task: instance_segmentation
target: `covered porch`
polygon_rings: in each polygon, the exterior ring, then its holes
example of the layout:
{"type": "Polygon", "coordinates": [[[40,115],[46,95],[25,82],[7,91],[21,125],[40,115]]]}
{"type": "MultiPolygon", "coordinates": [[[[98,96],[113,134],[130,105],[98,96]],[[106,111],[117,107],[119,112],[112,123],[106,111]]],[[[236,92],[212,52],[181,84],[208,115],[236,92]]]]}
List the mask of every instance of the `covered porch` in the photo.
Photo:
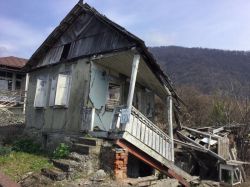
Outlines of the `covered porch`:
{"type": "MultiPolygon", "coordinates": [[[[137,147],[160,162],[174,162],[173,132],[172,127],[172,98],[171,93],[165,84],[160,79],[160,75],[157,76],[156,72],[150,68],[150,66],[138,52],[134,50],[129,50],[124,52],[116,53],[109,55],[98,56],[92,59],[91,60],[92,66],[101,66],[103,69],[102,76],[108,74],[109,87],[113,85],[121,86],[119,90],[120,94],[118,98],[119,101],[112,101],[107,95],[105,109],[99,109],[102,110],[113,109],[110,111],[111,118],[110,125],[108,128],[108,133],[109,138],[119,139],[123,139],[137,147]],[[154,123],[154,110],[153,106],[148,106],[154,104],[153,100],[155,95],[161,98],[165,102],[168,125],[169,132],[164,132],[157,126],[154,123]],[[142,98],[145,93],[149,96],[151,93],[150,101],[145,105],[146,99],[142,98]],[[113,107],[109,106],[113,103],[113,107]]],[[[93,114],[98,112],[92,111],[92,121],[90,131],[95,131],[95,122],[97,122],[96,118],[101,118],[93,114]]],[[[90,89],[94,89],[93,82],[92,80],[90,84],[92,86],[90,89]]],[[[97,73],[93,69],[90,74],[97,73]]],[[[93,97],[90,90],[90,99],[93,97]]],[[[96,80],[96,75],[94,78],[91,78],[96,80]]],[[[92,110],[98,110],[96,108],[92,110]]]]}

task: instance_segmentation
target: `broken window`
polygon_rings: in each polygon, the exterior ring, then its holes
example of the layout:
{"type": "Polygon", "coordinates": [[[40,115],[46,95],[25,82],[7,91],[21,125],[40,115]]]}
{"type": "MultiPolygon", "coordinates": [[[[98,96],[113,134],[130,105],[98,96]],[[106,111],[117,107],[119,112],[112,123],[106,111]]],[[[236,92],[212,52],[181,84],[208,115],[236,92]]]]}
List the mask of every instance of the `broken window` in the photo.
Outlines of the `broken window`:
{"type": "Polygon", "coordinates": [[[109,83],[108,92],[106,105],[106,109],[111,110],[115,109],[114,108],[119,106],[120,105],[120,101],[121,95],[120,97],[121,91],[121,86],[117,84],[111,83],[109,83]]]}
{"type": "Polygon", "coordinates": [[[69,97],[70,93],[71,81],[71,77],[70,75],[60,74],[59,73],[58,77],[56,89],[55,100],[55,106],[62,106],[67,107],[68,105],[69,97]]]}
{"type": "Polygon", "coordinates": [[[21,82],[22,81],[18,80],[16,82],[16,90],[20,90],[21,88],[21,82]]]}
{"type": "Polygon", "coordinates": [[[62,53],[61,58],[60,60],[64,60],[67,59],[70,49],[71,43],[67,43],[69,44],[64,45],[62,53]]]}
{"type": "Polygon", "coordinates": [[[46,106],[46,98],[47,92],[46,94],[47,90],[47,81],[41,79],[37,79],[36,91],[35,96],[34,103],[34,107],[38,108],[42,108],[46,106]]]}

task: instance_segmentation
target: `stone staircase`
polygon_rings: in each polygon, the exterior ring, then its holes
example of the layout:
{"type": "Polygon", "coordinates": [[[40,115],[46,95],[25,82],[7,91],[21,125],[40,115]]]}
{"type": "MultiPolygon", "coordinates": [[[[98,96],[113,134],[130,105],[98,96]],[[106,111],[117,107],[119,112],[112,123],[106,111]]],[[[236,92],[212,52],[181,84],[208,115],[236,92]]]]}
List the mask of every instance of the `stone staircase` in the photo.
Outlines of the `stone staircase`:
{"type": "Polygon", "coordinates": [[[72,144],[71,151],[70,155],[67,158],[63,159],[52,159],[52,162],[55,168],[48,168],[42,169],[42,174],[49,178],[53,180],[59,181],[61,180],[73,178],[77,172],[81,172],[85,174],[86,175],[88,175],[95,172],[99,169],[99,158],[98,158],[100,153],[102,142],[102,140],[94,138],[76,137],[72,137],[71,140],[72,144]]]}

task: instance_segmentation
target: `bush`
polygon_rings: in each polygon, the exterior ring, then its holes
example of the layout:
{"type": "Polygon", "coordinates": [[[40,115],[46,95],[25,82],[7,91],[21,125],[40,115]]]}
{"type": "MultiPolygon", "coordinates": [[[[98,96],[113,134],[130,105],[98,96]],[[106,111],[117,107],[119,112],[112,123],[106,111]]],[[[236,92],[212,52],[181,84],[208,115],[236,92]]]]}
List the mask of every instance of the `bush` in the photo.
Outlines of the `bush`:
{"type": "Polygon", "coordinates": [[[11,150],[11,148],[9,147],[5,147],[0,145],[0,156],[2,156],[10,154],[11,150]]]}
{"type": "Polygon", "coordinates": [[[41,153],[41,145],[38,144],[33,141],[35,140],[29,139],[23,139],[15,141],[13,145],[12,150],[16,151],[20,151],[30,153],[41,153]]]}
{"type": "Polygon", "coordinates": [[[70,151],[69,146],[63,143],[59,144],[59,146],[54,150],[53,154],[53,158],[58,159],[67,157],[70,153],[70,151]]]}

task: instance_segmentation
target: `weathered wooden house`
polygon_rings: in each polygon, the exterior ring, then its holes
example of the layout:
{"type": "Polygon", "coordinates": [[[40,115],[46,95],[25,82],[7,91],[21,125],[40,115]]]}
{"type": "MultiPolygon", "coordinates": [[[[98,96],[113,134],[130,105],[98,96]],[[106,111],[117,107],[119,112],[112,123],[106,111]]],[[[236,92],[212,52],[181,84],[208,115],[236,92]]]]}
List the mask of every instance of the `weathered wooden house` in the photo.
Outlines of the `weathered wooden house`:
{"type": "Polygon", "coordinates": [[[12,56],[8,56],[10,57],[1,57],[0,60],[0,107],[9,107],[23,102],[24,98],[25,82],[26,73],[22,71],[22,69],[28,61],[25,59],[12,56]]]}
{"type": "Polygon", "coordinates": [[[44,134],[48,133],[81,134],[82,132],[89,133],[93,136],[104,138],[116,139],[116,144],[123,148],[127,148],[129,152],[153,167],[172,177],[178,178],[183,184],[187,184],[186,180],[190,180],[189,175],[174,165],[174,154],[172,124],[172,101],[176,102],[177,97],[167,77],[147,49],[143,41],[95,10],[86,3],[79,2],[75,6],[35,52],[26,65],[26,69],[29,74],[29,81],[26,112],[26,128],[39,131],[44,134]],[[166,103],[168,120],[168,125],[169,132],[164,132],[154,124],[154,99],[156,95],[166,103]]]}

